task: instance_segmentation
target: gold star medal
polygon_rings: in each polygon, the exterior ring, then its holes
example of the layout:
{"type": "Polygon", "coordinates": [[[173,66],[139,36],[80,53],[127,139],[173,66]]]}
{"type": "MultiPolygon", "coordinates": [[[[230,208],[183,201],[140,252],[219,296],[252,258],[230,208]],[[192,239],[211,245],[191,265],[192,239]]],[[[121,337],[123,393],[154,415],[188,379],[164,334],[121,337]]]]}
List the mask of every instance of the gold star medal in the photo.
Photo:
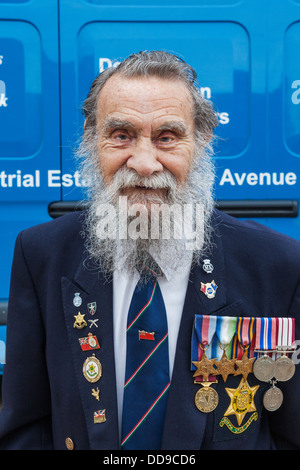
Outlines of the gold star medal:
{"type": "Polygon", "coordinates": [[[256,411],[256,407],[254,401],[254,397],[259,387],[259,386],[250,387],[246,379],[242,378],[240,383],[237,389],[225,388],[226,391],[229,396],[231,401],[229,406],[224,415],[225,417],[231,415],[235,415],[237,419],[238,425],[239,427],[243,420],[245,415],[249,412],[256,411]]]}
{"type": "Polygon", "coordinates": [[[241,360],[237,360],[235,361],[237,368],[237,370],[234,375],[243,375],[244,380],[247,380],[248,374],[252,372],[253,370],[253,363],[255,359],[254,357],[252,358],[248,358],[248,354],[247,353],[248,348],[247,346],[244,350],[243,355],[241,360]]]}
{"type": "Polygon", "coordinates": [[[221,375],[225,383],[229,374],[235,374],[236,371],[235,366],[235,359],[228,359],[225,350],[223,350],[223,354],[221,360],[216,362],[217,369],[215,373],[217,375],[221,375]]]}
{"type": "Polygon", "coordinates": [[[197,369],[194,374],[193,377],[195,377],[202,376],[204,381],[208,381],[208,378],[210,374],[214,375],[216,371],[217,370],[213,367],[216,361],[216,359],[208,359],[204,351],[202,357],[200,361],[192,361],[192,364],[197,367],[197,369]]]}

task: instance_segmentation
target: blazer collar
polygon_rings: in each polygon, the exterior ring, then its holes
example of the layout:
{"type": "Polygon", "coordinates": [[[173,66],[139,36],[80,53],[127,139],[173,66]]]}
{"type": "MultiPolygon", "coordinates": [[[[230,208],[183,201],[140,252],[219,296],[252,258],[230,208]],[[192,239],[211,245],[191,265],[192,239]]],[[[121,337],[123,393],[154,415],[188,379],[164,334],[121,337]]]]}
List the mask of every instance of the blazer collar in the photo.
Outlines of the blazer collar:
{"type": "Polygon", "coordinates": [[[73,280],[65,278],[61,279],[65,319],[72,356],[73,364],[86,422],[91,449],[102,450],[119,449],[117,401],[115,374],[115,363],[113,339],[113,331],[112,280],[104,278],[94,266],[86,264],[86,255],[83,256],[73,280]],[[102,375],[99,381],[91,384],[83,375],[83,365],[87,357],[91,357],[93,353],[100,362],[102,367],[102,375]],[[82,351],[79,342],[79,338],[87,337],[89,333],[96,335],[101,349],[87,351],[82,351]],[[79,330],[74,327],[75,316],[78,312],[85,315],[87,326],[79,330]],[[106,422],[94,423],[94,413],[100,410],[105,410],[106,422]],[[73,305],[74,294],[79,294],[82,303],[78,308],[73,305]],[[88,303],[96,303],[97,309],[94,315],[89,314],[88,303]],[[100,389],[100,402],[92,394],[92,389],[100,389]],[[94,324],[88,320],[97,320],[94,324]]]}

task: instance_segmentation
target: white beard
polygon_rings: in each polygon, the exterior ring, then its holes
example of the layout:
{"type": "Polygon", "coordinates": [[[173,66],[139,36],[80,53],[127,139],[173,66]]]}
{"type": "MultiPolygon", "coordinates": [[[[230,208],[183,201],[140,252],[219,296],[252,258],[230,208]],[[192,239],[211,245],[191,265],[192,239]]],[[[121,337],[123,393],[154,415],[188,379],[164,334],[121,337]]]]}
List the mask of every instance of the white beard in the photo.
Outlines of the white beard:
{"type": "MultiPolygon", "coordinates": [[[[210,221],[213,204],[212,188],[214,180],[214,169],[210,156],[202,151],[199,159],[195,153],[194,162],[200,162],[191,169],[184,188],[179,189],[175,177],[166,170],[159,174],[145,178],[140,176],[134,171],[123,167],[115,174],[113,182],[107,187],[103,182],[99,168],[95,169],[98,159],[94,158],[94,164],[89,156],[85,155],[81,171],[84,180],[89,183],[88,189],[91,201],[87,212],[84,231],[88,253],[94,265],[109,277],[115,270],[132,274],[143,265],[153,267],[153,257],[159,264],[160,268],[179,273],[193,257],[193,263],[198,263],[202,260],[210,245],[211,233],[211,226],[210,221]],[[177,207],[184,215],[184,221],[197,236],[197,244],[191,246],[191,239],[187,237],[180,225],[181,220],[175,217],[171,220],[167,217],[161,217],[161,223],[155,237],[151,236],[151,230],[158,227],[157,215],[150,217],[150,212],[146,210],[152,204],[160,205],[166,204],[170,207],[177,207]],[[165,197],[158,197],[153,190],[150,195],[145,192],[139,190],[133,193],[127,200],[127,208],[130,214],[122,212],[125,207],[119,204],[123,189],[132,186],[143,185],[150,188],[168,188],[165,197]],[[133,236],[124,237],[124,223],[120,231],[121,222],[126,221],[125,232],[130,235],[130,228],[134,227],[133,236]],[[137,203],[142,205],[139,215],[130,213],[137,203]],[[109,236],[105,236],[104,223],[108,226],[113,228],[109,236]],[[101,210],[104,206],[113,208],[105,216],[101,210]],[[202,209],[201,216],[197,217],[196,207],[202,209]],[[183,212],[188,204],[193,210],[183,212]],[[182,237],[174,235],[180,233],[181,228],[182,237]],[[163,234],[169,233],[167,239],[163,234]]],[[[80,158],[87,153],[86,146],[83,152],[82,148],[77,154],[80,158]]]]}

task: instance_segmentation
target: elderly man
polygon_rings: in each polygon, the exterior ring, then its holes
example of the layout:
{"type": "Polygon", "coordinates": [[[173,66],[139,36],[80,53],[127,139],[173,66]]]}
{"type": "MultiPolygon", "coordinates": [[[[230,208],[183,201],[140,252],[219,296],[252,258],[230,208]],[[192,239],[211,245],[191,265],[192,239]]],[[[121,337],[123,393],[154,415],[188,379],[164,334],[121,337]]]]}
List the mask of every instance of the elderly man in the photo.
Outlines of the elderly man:
{"type": "Polygon", "coordinates": [[[3,404],[0,415],[0,447],[4,449],[248,449],[299,448],[299,372],[291,358],[299,330],[300,292],[300,243],[255,223],[238,221],[213,209],[212,189],[214,178],[211,141],[217,118],[212,106],[198,92],[193,69],[180,59],[165,52],[153,51],[132,55],[115,68],[109,69],[96,78],[84,105],[85,123],[82,141],[77,153],[90,201],[87,211],[72,214],[22,232],[16,242],[9,303],[7,349],[3,386],[3,404]]]}

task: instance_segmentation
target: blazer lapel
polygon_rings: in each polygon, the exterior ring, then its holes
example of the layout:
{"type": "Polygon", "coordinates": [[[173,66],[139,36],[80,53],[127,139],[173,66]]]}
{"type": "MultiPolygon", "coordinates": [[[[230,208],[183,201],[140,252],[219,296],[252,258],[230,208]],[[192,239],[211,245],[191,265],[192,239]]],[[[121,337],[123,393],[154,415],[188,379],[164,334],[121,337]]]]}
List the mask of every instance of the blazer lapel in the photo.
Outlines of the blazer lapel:
{"type": "Polygon", "coordinates": [[[84,411],[91,449],[118,449],[119,445],[118,432],[117,403],[113,338],[112,281],[104,280],[97,270],[86,268],[84,257],[73,280],[61,278],[64,311],[74,369],[84,411]],[[86,359],[94,355],[100,362],[102,370],[101,378],[96,383],[88,382],[83,373],[83,365],[86,359]],[[94,350],[82,351],[79,341],[80,338],[87,337],[90,332],[97,337],[100,347],[94,350]],[[76,316],[79,312],[83,315],[86,326],[78,330],[74,325],[76,316]],[[105,422],[94,422],[94,413],[104,409],[105,422]],[[96,302],[96,311],[93,315],[89,313],[88,304],[96,302]],[[81,300],[81,305],[77,307],[72,303],[75,295],[81,300]],[[99,402],[92,393],[93,388],[96,392],[98,387],[100,394],[99,402]]]}
{"type": "Polygon", "coordinates": [[[163,440],[163,449],[174,449],[191,450],[200,449],[206,424],[207,413],[199,412],[195,405],[195,395],[199,388],[199,385],[194,384],[193,373],[191,369],[191,342],[194,319],[196,314],[236,315],[241,313],[241,300],[228,307],[227,303],[227,295],[225,277],[224,257],[221,238],[217,227],[214,229],[213,249],[207,256],[213,268],[212,272],[208,273],[200,266],[196,266],[192,269],[186,295],[178,337],[174,367],[170,390],[163,440]],[[211,283],[213,280],[217,286],[215,297],[209,299],[201,289],[201,284],[211,283]]]}

